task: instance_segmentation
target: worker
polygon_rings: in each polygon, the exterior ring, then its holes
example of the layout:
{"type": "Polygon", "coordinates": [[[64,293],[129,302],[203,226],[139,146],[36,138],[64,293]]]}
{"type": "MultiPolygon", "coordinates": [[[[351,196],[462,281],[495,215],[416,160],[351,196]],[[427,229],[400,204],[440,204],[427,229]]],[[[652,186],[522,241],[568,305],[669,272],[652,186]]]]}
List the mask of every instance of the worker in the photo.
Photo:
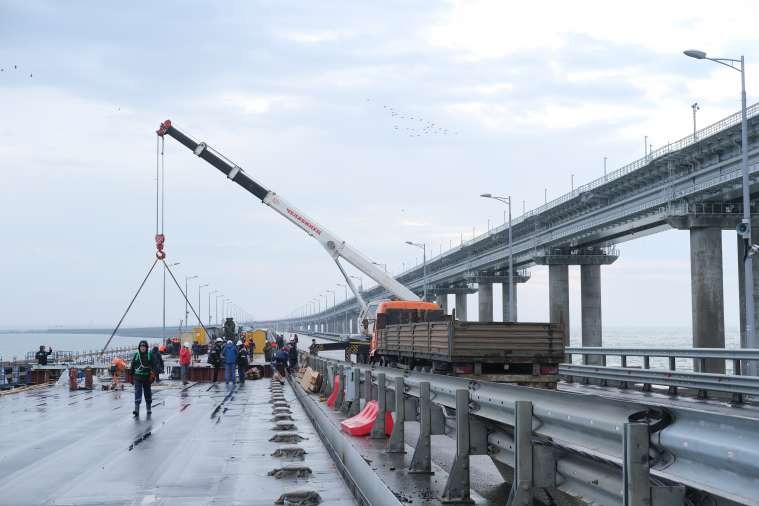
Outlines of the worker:
{"type": "Polygon", "coordinates": [[[183,385],[188,384],[188,378],[189,368],[191,361],[191,353],[189,343],[185,341],[184,345],[180,351],[179,356],[180,374],[183,385]]]}
{"type": "Polygon", "coordinates": [[[153,367],[153,371],[155,375],[155,382],[158,383],[160,379],[160,374],[164,369],[164,362],[161,354],[157,345],[155,345],[152,350],[153,367]]]}
{"type": "Polygon", "coordinates": [[[296,348],[299,341],[298,336],[297,334],[294,334],[292,341],[295,343],[296,346],[296,348]]]}
{"type": "Polygon", "coordinates": [[[45,346],[40,344],[39,351],[35,354],[35,358],[37,361],[38,365],[47,365],[49,355],[52,354],[52,350],[49,346],[47,351],[45,351],[45,346]]]}
{"type": "Polygon", "coordinates": [[[135,407],[133,413],[134,416],[139,416],[139,412],[141,400],[144,394],[148,416],[151,414],[151,405],[152,401],[151,382],[154,375],[152,354],[148,349],[148,344],[146,340],[141,340],[138,346],[138,350],[133,357],[130,366],[130,372],[134,386],[135,396],[135,407]]]}
{"type": "Polygon", "coordinates": [[[221,352],[224,361],[225,373],[225,384],[228,389],[234,387],[236,383],[235,374],[237,362],[237,349],[232,340],[228,340],[221,352]]]}
{"type": "Polygon", "coordinates": [[[288,352],[289,363],[290,371],[297,369],[298,361],[298,351],[297,347],[295,343],[291,341],[288,352]]]}
{"type": "Polygon", "coordinates": [[[123,389],[123,386],[120,381],[121,376],[126,368],[126,362],[120,357],[114,357],[112,361],[110,370],[112,378],[111,390],[123,389]]]}
{"type": "Polygon", "coordinates": [[[278,349],[282,349],[284,346],[284,339],[282,335],[276,334],[276,341],[278,349]]]}
{"type": "Polygon", "coordinates": [[[311,346],[310,344],[309,350],[310,354],[315,355],[317,354],[317,343],[315,339],[312,339],[311,346]]]}
{"type": "Polygon", "coordinates": [[[200,349],[200,345],[196,339],[193,343],[192,348],[193,361],[195,362],[199,362],[200,349]]]}
{"type": "Polygon", "coordinates": [[[218,372],[220,368],[221,364],[221,356],[222,342],[223,342],[221,338],[217,338],[213,344],[209,349],[208,356],[208,363],[213,366],[213,381],[215,384],[218,380],[218,372]]]}
{"type": "Polygon", "coordinates": [[[264,354],[264,358],[266,362],[270,362],[273,361],[272,352],[272,346],[271,342],[267,339],[264,344],[263,352],[264,354]]]}
{"type": "Polygon", "coordinates": [[[237,345],[238,356],[237,357],[237,362],[238,376],[241,386],[244,385],[247,371],[249,364],[249,350],[241,340],[238,340],[237,345]]]}
{"type": "Polygon", "coordinates": [[[275,357],[275,364],[277,371],[283,379],[286,375],[286,370],[288,362],[288,352],[286,348],[282,347],[277,350],[275,357]]]}

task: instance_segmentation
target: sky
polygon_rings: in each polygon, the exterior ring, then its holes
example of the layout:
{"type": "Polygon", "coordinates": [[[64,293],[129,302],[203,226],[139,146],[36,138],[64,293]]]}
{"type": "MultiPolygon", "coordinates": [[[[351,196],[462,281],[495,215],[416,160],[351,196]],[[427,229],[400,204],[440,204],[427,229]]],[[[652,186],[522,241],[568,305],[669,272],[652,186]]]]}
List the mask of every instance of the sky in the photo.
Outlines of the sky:
{"type": "MultiPolygon", "coordinates": [[[[394,274],[422,259],[405,241],[424,242],[436,253],[504,221],[502,206],[477,196],[485,192],[513,196],[516,216],[603,174],[604,156],[610,172],[644,155],[644,137],[655,148],[692,132],[692,102],[699,102],[698,126],[705,126],[739,110],[739,75],[717,64],[686,58],[681,51],[695,47],[716,56],[746,55],[749,104],[756,101],[754,78],[759,79],[758,3],[745,1],[606,2],[392,1],[377,2],[183,1],[113,3],[3,0],[0,4],[0,148],[0,229],[4,240],[0,252],[0,328],[63,326],[109,327],[117,322],[154,260],[156,129],[167,117],[182,131],[210,145],[394,274]]],[[[318,244],[173,140],[165,139],[165,250],[181,285],[189,275],[189,298],[196,305],[201,284],[200,313],[214,313],[218,294],[260,319],[290,315],[330,288],[342,300],[341,275],[318,244]]],[[[670,231],[620,244],[620,260],[603,270],[603,325],[689,326],[691,316],[688,232],[670,231]]],[[[519,316],[524,321],[545,321],[548,317],[547,269],[534,266],[529,282],[519,287],[519,316]]],[[[163,275],[159,268],[148,280],[123,325],[161,324],[163,275]]],[[[737,265],[734,233],[723,232],[726,327],[737,327],[737,265]]],[[[174,324],[185,318],[184,302],[170,278],[166,286],[167,322],[174,324]]],[[[579,323],[579,269],[570,269],[571,320],[579,323]]],[[[476,318],[476,294],[469,300],[470,316],[476,318]]],[[[496,317],[500,316],[500,288],[495,288],[496,317]]]]}

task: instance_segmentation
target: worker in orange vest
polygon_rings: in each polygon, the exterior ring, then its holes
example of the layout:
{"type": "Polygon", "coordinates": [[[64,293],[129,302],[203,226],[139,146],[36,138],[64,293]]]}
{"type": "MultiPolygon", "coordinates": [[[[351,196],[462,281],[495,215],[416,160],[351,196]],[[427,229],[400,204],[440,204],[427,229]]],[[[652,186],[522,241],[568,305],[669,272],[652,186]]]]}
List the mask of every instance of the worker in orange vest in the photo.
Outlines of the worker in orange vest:
{"type": "Polygon", "coordinates": [[[114,390],[119,389],[123,389],[123,386],[120,381],[122,375],[126,367],[126,363],[122,358],[118,357],[114,357],[112,361],[111,367],[112,381],[111,389],[114,390]]]}
{"type": "Polygon", "coordinates": [[[192,357],[192,353],[188,342],[185,342],[179,353],[180,374],[183,385],[186,385],[188,382],[188,376],[189,368],[191,361],[192,357]]]}

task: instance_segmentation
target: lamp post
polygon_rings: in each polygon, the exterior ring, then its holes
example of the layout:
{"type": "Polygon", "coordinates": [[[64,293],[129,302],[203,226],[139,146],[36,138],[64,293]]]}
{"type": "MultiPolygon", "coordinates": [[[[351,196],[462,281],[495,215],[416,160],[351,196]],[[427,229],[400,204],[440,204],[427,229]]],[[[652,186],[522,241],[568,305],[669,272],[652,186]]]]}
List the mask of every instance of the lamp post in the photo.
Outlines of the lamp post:
{"type": "Polygon", "coordinates": [[[185,325],[189,328],[189,314],[188,301],[189,297],[188,286],[188,281],[199,277],[195,275],[193,276],[186,276],[185,279],[185,325]]]}
{"type": "Polygon", "coordinates": [[[514,306],[513,279],[513,245],[512,241],[511,206],[511,196],[503,197],[493,195],[489,193],[481,194],[481,197],[495,200],[508,205],[508,240],[509,258],[508,279],[509,313],[507,321],[511,322],[515,321],[513,316],[515,310],[514,306]]]}
{"type": "MultiPolygon", "coordinates": [[[[336,303],[335,290],[329,289],[326,290],[327,293],[331,293],[333,296],[333,305],[332,307],[334,311],[334,308],[336,303]]],[[[335,328],[331,329],[333,330],[333,331],[337,329],[335,328]]],[[[335,325],[334,325],[335,327],[337,326],[335,325]]],[[[325,304],[326,306],[326,303],[325,304]]]]}
{"type": "Polygon", "coordinates": [[[415,243],[411,241],[404,242],[409,245],[417,247],[423,250],[423,300],[427,301],[427,283],[426,260],[426,244],[422,243],[415,243]]]}
{"type": "Polygon", "coordinates": [[[383,267],[385,273],[387,273],[387,264],[385,263],[374,262],[373,260],[372,264],[382,267],[383,267]]]}
{"type": "Polygon", "coordinates": [[[352,275],[349,275],[350,278],[355,279],[359,281],[359,292],[363,292],[364,291],[363,284],[363,280],[361,277],[352,275]]]}
{"type": "MultiPolygon", "coordinates": [[[[197,311],[198,325],[202,327],[202,323],[200,315],[201,311],[201,294],[202,288],[207,287],[210,285],[208,284],[202,284],[204,285],[199,285],[198,290],[198,307],[197,311]]],[[[210,302],[210,298],[209,296],[209,300],[210,302]]]]}
{"type": "Polygon", "coordinates": [[[347,333],[351,333],[351,329],[349,328],[348,319],[348,309],[347,305],[348,295],[347,293],[348,289],[348,284],[338,283],[336,285],[344,288],[345,294],[345,300],[346,304],[344,314],[344,326],[347,333]]]}
{"type": "MultiPolygon", "coordinates": [[[[721,64],[739,72],[741,76],[741,156],[742,178],[742,195],[743,213],[742,226],[739,235],[744,241],[745,312],[746,322],[745,333],[746,337],[745,348],[758,348],[754,324],[753,264],[751,250],[751,216],[749,186],[750,186],[748,160],[748,138],[745,79],[745,60],[743,54],[740,59],[722,58],[709,58],[704,51],[690,49],[683,52],[685,55],[696,59],[706,59],[721,64]]],[[[748,374],[756,376],[757,370],[755,362],[747,361],[748,374]]]]}
{"type": "Polygon", "coordinates": [[[216,296],[215,301],[215,322],[218,326],[219,322],[219,303],[219,299],[224,297],[223,293],[218,295],[216,296]]]}
{"type": "Polygon", "coordinates": [[[696,142],[697,138],[697,131],[696,114],[698,110],[700,110],[699,104],[695,101],[691,106],[691,107],[693,111],[693,142],[696,142]]]}
{"type": "Polygon", "coordinates": [[[211,295],[212,295],[219,292],[218,290],[212,290],[214,291],[209,291],[208,296],[208,325],[210,326],[212,322],[210,308],[211,299],[211,295]]]}

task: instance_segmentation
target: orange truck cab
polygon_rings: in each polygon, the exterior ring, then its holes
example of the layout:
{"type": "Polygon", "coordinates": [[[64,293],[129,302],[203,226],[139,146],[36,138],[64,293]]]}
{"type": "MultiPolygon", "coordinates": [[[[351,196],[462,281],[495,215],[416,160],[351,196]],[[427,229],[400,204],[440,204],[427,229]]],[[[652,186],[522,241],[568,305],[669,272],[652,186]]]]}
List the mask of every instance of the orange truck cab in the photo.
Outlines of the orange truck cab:
{"type": "Polygon", "coordinates": [[[390,325],[442,320],[445,316],[443,311],[436,303],[420,301],[387,300],[380,302],[377,307],[371,341],[370,356],[374,356],[377,348],[379,331],[390,325]]]}

